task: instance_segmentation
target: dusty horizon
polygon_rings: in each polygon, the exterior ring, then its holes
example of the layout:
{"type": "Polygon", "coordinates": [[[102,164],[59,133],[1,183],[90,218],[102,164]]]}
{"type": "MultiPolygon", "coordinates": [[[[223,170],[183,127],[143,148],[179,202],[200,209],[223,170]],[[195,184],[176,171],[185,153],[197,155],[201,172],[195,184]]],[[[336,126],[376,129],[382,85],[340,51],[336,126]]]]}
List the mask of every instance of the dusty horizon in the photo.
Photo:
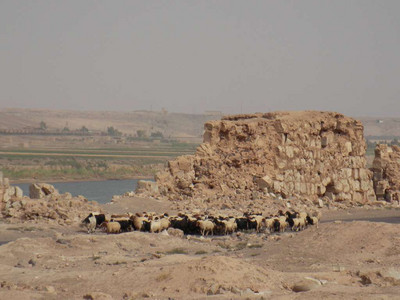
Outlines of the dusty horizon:
{"type": "Polygon", "coordinates": [[[138,112],[155,113],[161,113],[165,112],[169,114],[176,114],[199,115],[209,115],[222,116],[238,114],[246,114],[269,113],[283,112],[306,111],[310,111],[333,112],[343,114],[343,115],[355,118],[378,119],[378,118],[387,119],[395,119],[400,118],[400,116],[391,116],[379,115],[378,113],[374,115],[350,115],[342,112],[330,110],[316,110],[310,109],[288,110],[278,110],[264,111],[244,112],[224,113],[223,111],[213,110],[206,110],[202,112],[186,112],[172,111],[166,110],[162,108],[158,110],[153,110],[141,109],[125,111],[117,110],[107,110],[85,109],[77,110],[79,109],[59,109],[55,108],[27,107],[22,108],[20,107],[0,107],[0,111],[28,110],[29,111],[50,111],[55,112],[59,111],[75,113],[134,113],[138,112]]]}
{"type": "Polygon", "coordinates": [[[346,1],[324,2],[311,0],[301,1],[255,1],[251,2],[231,1],[207,2],[181,1],[151,3],[138,1],[70,1],[66,2],[38,1],[5,1],[0,2],[0,109],[9,107],[22,108],[85,111],[159,111],[163,108],[171,112],[201,114],[207,111],[219,111],[223,114],[229,114],[297,110],[334,111],[352,116],[400,117],[399,87],[397,81],[400,75],[400,21],[396,13],[400,8],[399,1],[346,1]]]}

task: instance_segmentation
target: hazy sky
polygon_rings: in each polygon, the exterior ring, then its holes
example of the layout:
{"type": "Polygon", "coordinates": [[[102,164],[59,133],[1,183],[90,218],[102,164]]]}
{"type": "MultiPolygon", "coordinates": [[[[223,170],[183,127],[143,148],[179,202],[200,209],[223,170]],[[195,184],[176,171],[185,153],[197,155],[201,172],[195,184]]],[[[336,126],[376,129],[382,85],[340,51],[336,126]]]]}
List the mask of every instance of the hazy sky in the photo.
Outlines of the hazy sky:
{"type": "Polygon", "coordinates": [[[159,110],[163,107],[174,112],[202,113],[206,110],[217,110],[227,113],[314,109],[338,111],[352,116],[400,116],[400,1],[337,0],[293,1],[220,1],[70,1],[32,1],[0,0],[0,108],[12,107],[87,110],[105,110],[128,111],[145,109],[159,110]]]}

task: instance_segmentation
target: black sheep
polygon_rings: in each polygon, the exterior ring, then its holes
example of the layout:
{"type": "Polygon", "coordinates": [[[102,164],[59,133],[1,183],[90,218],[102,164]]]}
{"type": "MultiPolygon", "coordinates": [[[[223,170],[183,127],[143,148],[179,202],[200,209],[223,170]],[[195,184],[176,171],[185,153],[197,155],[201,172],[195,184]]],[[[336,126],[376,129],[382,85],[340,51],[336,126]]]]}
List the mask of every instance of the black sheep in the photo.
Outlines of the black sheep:
{"type": "Polygon", "coordinates": [[[249,216],[248,221],[248,229],[258,230],[257,229],[257,221],[255,219],[251,219],[249,216]]]}
{"type": "Polygon", "coordinates": [[[280,223],[278,219],[275,219],[274,222],[274,231],[276,232],[280,232],[280,223]]]}
{"type": "Polygon", "coordinates": [[[93,215],[96,219],[96,227],[100,227],[100,226],[105,220],[105,215],[103,214],[95,213],[91,213],[81,222],[85,224],[89,223],[89,217],[90,219],[93,215]]]}
{"type": "Polygon", "coordinates": [[[171,227],[176,229],[180,229],[181,230],[186,234],[188,233],[188,220],[187,216],[185,216],[181,217],[177,218],[179,219],[173,218],[170,220],[171,224],[171,227]]]}
{"type": "Polygon", "coordinates": [[[297,217],[297,212],[295,212],[291,213],[290,211],[286,211],[285,215],[289,218],[293,219],[297,217]]]}
{"type": "Polygon", "coordinates": [[[248,223],[248,218],[246,217],[240,217],[235,219],[237,225],[237,229],[240,230],[247,230],[249,228],[248,223]]]}
{"type": "Polygon", "coordinates": [[[121,232],[127,232],[132,231],[133,227],[133,222],[130,220],[113,220],[119,223],[121,227],[121,232]]]}

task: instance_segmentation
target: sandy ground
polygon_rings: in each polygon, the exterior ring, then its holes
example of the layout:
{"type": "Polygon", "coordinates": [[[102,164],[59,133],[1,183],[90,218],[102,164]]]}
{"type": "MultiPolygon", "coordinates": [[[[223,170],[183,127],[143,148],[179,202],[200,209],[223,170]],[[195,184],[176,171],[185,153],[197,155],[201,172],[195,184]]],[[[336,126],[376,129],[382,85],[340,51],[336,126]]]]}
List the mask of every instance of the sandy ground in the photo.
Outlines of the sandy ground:
{"type": "MultiPolygon", "coordinates": [[[[133,232],[116,235],[108,235],[99,231],[90,236],[76,225],[68,227],[43,223],[31,223],[8,224],[0,221],[0,299],[140,299],[144,298],[161,299],[361,299],[400,299],[400,225],[373,221],[385,219],[396,222],[400,216],[400,210],[396,209],[360,209],[325,211],[319,228],[311,227],[299,233],[286,232],[282,234],[254,233],[236,233],[232,235],[207,237],[193,236],[178,237],[170,235],[133,232]],[[350,221],[355,219],[368,219],[372,221],[350,221]]],[[[150,199],[127,198],[103,207],[112,213],[130,211],[168,211],[170,204],[150,199]]]]}

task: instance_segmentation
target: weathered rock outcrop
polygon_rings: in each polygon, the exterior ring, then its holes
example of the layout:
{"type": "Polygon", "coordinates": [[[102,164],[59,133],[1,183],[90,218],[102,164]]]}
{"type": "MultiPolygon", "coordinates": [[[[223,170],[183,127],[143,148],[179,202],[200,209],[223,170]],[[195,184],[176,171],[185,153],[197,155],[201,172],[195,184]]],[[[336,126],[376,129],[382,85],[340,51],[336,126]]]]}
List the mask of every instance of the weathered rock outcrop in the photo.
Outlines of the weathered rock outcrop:
{"type": "Polygon", "coordinates": [[[400,146],[394,146],[390,147],[384,144],[376,145],[375,152],[375,156],[371,170],[373,171],[373,182],[376,195],[378,200],[385,200],[391,202],[400,200],[400,146]]]}
{"type": "Polygon", "coordinates": [[[155,175],[159,193],[149,192],[155,196],[163,195],[172,199],[189,197],[208,199],[228,196],[232,199],[259,199],[272,193],[288,198],[292,196],[305,196],[313,198],[328,197],[333,201],[343,201],[351,203],[364,203],[375,198],[372,182],[372,172],[367,169],[365,156],[366,146],[361,122],[337,113],[329,112],[304,111],[302,112],[276,112],[272,113],[228,116],[219,121],[211,121],[205,124],[204,143],[198,147],[195,155],[186,155],[169,162],[167,170],[155,175]]]}

